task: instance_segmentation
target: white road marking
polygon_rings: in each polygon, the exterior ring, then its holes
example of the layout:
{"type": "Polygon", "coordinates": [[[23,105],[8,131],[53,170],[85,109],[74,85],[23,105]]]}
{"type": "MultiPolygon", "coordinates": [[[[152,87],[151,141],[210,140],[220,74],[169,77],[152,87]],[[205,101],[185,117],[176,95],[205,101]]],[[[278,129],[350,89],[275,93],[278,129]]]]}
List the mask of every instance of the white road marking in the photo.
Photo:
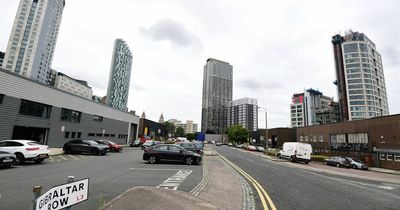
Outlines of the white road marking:
{"type": "Polygon", "coordinates": [[[177,189],[183,182],[192,172],[192,170],[179,170],[176,174],[164,181],[164,182],[157,186],[157,188],[169,189],[173,190],[177,190],[177,189]]]}
{"type": "Polygon", "coordinates": [[[79,157],[86,159],[88,159],[88,158],[82,155],[79,155],[79,157]]]}
{"type": "Polygon", "coordinates": [[[58,156],[65,160],[68,160],[66,158],[61,155],[58,156]]]}
{"type": "Polygon", "coordinates": [[[70,157],[76,160],[80,160],[79,159],[71,155],[67,155],[70,157]]]}
{"type": "Polygon", "coordinates": [[[183,169],[165,169],[151,168],[129,168],[129,170],[149,170],[164,171],[179,171],[183,169]]]}

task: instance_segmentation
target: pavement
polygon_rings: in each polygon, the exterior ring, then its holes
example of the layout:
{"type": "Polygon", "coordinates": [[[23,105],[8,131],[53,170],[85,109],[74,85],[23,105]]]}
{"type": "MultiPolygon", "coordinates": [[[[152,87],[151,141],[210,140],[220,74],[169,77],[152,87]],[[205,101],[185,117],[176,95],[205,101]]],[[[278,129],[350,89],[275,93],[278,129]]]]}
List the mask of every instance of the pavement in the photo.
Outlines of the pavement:
{"type": "MultiPolygon", "coordinates": [[[[341,174],[327,173],[328,169],[320,168],[309,170],[304,168],[314,168],[309,165],[294,163],[283,160],[277,160],[273,158],[261,158],[254,154],[226,146],[220,147],[214,147],[217,152],[250,175],[256,180],[271,200],[277,209],[353,209],[399,209],[400,197],[400,184],[396,183],[392,179],[388,179],[389,176],[396,176],[399,181],[398,175],[385,174],[367,171],[340,168],[342,170],[346,172],[341,174]],[[362,173],[367,172],[377,175],[376,179],[372,180],[350,176],[355,173],[362,173]]],[[[260,194],[255,191],[255,203],[256,209],[260,209],[263,205],[260,201],[260,194]]],[[[339,170],[339,168],[331,167],[334,170],[339,170]]],[[[326,165],[319,164],[317,165],[324,167],[326,165]]]]}
{"type": "Polygon", "coordinates": [[[63,154],[64,154],[63,148],[49,148],[50,154],[48,155],[53,156],[63,154]]]}

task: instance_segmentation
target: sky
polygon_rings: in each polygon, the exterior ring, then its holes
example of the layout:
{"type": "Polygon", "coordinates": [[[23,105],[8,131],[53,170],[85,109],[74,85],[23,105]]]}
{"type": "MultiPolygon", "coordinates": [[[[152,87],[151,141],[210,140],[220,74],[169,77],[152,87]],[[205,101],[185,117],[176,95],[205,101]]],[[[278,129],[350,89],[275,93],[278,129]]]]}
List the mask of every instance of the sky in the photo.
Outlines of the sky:
{"type": "MultiPolygon", "coordinates": [[[[133,58],[128,107],[139,115],[145,110],[147,119],[157,121],[162,112],[165,119],[193,120],[201,125],[201,111],[203,68],[208,58],[214,58],[228,62],[233,66],[233,99],[252,97],[258,99],[258,105],[268,110],[268,128],[290,126],[290,105],[292,95],[312,87],[337,100],[337,91],[332,82],[336,80],[331,36],[351,30],[365,33],[376,45],[382,56],[390,114],[400,114],[400,85],[396,84],[400,79],[400,1],[396,0],[373,1],[369,0],[308,0],[304,1],[292,0],[270,1],[266,0],[129,0],[66,0],[52,66],[55,69],[77,79],[86,80],[93,89],[95,95],[104,96],[106,93],[114,39],[121,38],[127,42],[133,53],[133,58]]],[[[5,51],[19,2],[18,0],[0,0],[0,51],[5,51]]],[[[259,118],[259,128],[265,128],[264,110],[260,109],[259,118]]]]}

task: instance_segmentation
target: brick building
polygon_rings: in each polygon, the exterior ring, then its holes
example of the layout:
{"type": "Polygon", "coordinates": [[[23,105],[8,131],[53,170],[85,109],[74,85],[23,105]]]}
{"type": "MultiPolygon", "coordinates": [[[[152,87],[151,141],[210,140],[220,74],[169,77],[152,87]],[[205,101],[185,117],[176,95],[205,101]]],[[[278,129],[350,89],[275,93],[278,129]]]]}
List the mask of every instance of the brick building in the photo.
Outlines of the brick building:
{"type": "Polygon", "coordinates": [[[297,128],[297,141],[313,144],[313,152],[321,154],[337,155],[344,156],[356,157],[367,162],[371,166],[400,170],[400,114],[360,120],[348,121],[344,122],[297,128]]]}

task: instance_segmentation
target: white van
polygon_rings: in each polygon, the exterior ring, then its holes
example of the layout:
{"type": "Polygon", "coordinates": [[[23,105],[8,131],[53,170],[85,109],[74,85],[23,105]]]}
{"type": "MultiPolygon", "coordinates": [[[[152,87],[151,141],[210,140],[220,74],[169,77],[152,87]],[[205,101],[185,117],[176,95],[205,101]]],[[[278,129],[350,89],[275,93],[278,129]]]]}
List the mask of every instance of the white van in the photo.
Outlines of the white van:
{"type": "Polygon", "coordinates": [[[288,159],[294,162],[304,162],[307,164],[312,161],[311,160],[312,147],[310,144],[297,142],[285,142],[281,151],[280,149],[279,157],[288,159]]]}

